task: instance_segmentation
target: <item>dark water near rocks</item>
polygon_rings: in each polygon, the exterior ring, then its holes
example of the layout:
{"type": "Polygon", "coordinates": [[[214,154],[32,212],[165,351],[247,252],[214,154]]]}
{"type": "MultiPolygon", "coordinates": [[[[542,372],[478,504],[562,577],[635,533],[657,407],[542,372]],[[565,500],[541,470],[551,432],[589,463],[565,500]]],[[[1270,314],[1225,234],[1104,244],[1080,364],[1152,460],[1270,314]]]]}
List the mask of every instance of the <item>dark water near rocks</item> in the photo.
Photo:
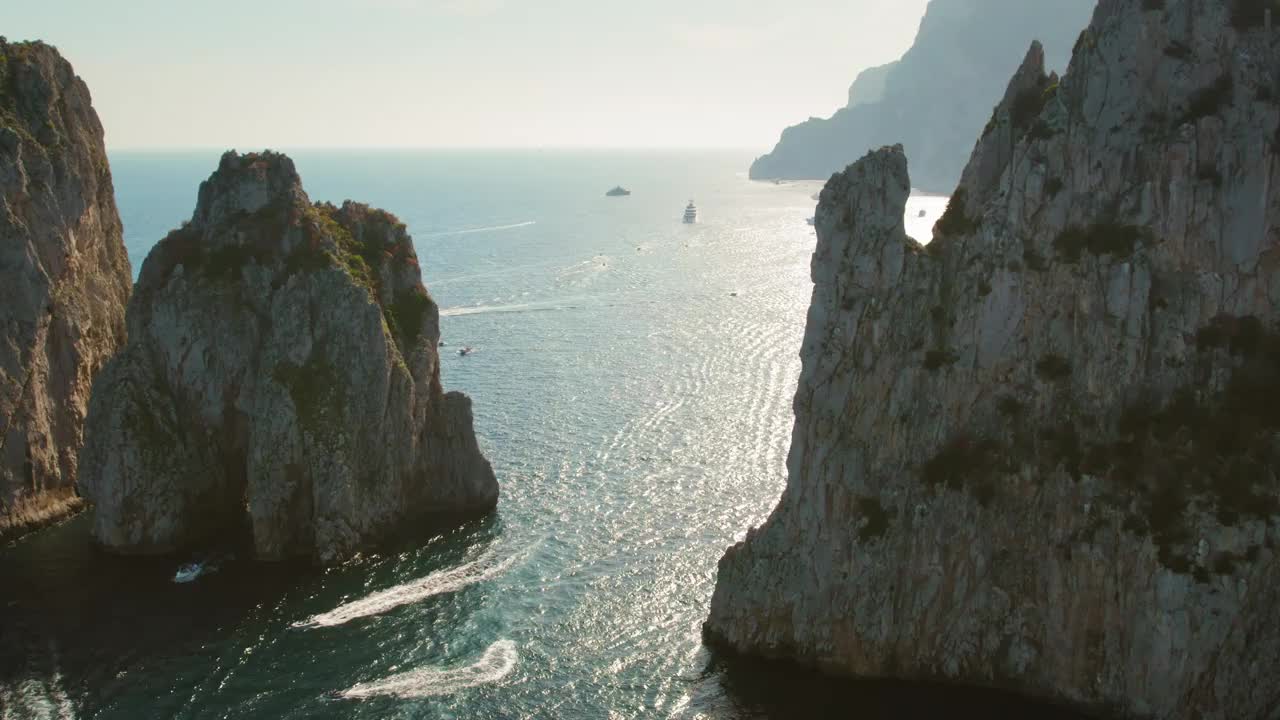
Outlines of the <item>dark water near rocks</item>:
{"type": "MultiPolygon", "coordinates": [[[[988,717],[1053,717],[1051,711],[983,693],[823,680],[784,668],[716,657],[701,645],[700,632],[722,550],[767,516],[783,486],[800,341],[808,302],[814,184],[776,186],[745,181],[748,157],[733,154],[301,152],[292,152],[312,199],[356,198],[392,210],[407,222],[417,242],[429,288],[442,307],[444,385],[473,395],[478,433],[504,488],[499,511],[488,519],[323,571],[232,562],[191,584],[174,584],[175,561],[125,561],[96,554],[87,543],[84,517],[0,551],[0,718],[638,718],[947,717],[970,710],[988,717]],[[689,197],[698,202],[702,222],[690,227],[678,222],[689,197]],[[630,198],[606,199],[603,192],[619,182],[635,191],[630,198]],[[465,358],[453,351],[464,344],[477,351],[465,358]]],[[[190,214],[198,182],[215,167],[218,153],[113,155],[116,186],[135,271],[152,243],[190,214]]]]}

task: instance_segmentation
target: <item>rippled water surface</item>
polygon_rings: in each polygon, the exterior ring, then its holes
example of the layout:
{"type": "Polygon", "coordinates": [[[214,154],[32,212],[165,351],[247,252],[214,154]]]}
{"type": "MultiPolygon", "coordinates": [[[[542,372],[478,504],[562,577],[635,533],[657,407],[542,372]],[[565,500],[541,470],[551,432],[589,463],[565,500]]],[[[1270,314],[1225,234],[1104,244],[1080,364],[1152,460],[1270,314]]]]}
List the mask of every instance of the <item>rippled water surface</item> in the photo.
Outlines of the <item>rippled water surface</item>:
{"type": "MultiPolygon", "coordinates": [[[[87,545],[85,517],[0,552],[0,717],[195,718],[478,718],[801,717],[839,706],[842,715],[876,718],[927,716],[964,699],[953,693],[935,701],[917,689],[837,684],[713,657],[699,640],[718,560],[726,547],[767,516],[783,486],[801,337],[811,286],[808,275],[816,183],[773,185],[746,181],[747,157],[733,154],[292,152],[313,200],[354,198],[389,209],[406,221],[416,241],[429,288],[442,308],[444,384],[473,395],[478,433],[503,485],[499,511],[483,521],[321,572],[232,561],[191,584],[173,584],[174,561],[123,561],[98,555],[87,545]],[[682,208],[692,197],[701,211],[698,225],[681,225],[682,208]],[[619,182],[633,190],[631,198],[606,198],[603,192],[619,182]]],[[[198,182],[216,166],[217,153],[113,155],[116,188],[135,272],[150,245],[192,212],[198,182]]],[[[915,228],[930,225],[946,201],[921,199],[908,211],[915,228]]],[[[999,717],[1004,700],[975,700],[999,717]]]]}

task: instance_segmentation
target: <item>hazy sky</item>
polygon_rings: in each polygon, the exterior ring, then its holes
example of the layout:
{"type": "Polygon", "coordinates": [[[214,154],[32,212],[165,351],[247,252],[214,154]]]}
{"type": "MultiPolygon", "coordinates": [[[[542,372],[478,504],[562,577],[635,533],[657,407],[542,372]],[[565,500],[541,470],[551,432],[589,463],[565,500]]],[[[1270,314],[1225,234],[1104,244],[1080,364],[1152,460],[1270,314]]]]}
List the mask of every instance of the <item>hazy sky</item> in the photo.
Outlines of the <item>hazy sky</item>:
{"type": "Polygon", "coordinates": [[[11,40],[41,39],[57,46],[89,84],[111,148],[170,147],[408,147],[714,146],[768,150],[784,126],[843,106],[847,88],[859,69],[893,60],[909,46],[928,0],[98,0],[0,0],[0,32],[11,40]]]}

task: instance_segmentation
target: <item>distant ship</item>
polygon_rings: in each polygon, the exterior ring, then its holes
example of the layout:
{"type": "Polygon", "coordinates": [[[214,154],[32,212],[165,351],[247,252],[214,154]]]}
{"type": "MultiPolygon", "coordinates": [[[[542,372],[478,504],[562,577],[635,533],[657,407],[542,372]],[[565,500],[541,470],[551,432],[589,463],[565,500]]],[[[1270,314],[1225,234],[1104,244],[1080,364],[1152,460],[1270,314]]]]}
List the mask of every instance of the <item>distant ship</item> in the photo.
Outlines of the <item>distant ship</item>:
{"type": "Polygon", "coordinates": [[[692,224],[697,222],[697,210],[692,200],[691,200],[685,209],[683,217],[683,222],[687,224],[692,224]]]}
{"type": "Polygon", "coordinates": [[[816,221],[816,217],[811,217],[807,219],[807,224],[810,226],[815,226],[816,221]]]}
{"type": "Polygon", "coordinates": [[[612,197],[619,197],[632,195],[630,191],[620,186],[617,186],[607,192],[605,196],[612,197]]]}

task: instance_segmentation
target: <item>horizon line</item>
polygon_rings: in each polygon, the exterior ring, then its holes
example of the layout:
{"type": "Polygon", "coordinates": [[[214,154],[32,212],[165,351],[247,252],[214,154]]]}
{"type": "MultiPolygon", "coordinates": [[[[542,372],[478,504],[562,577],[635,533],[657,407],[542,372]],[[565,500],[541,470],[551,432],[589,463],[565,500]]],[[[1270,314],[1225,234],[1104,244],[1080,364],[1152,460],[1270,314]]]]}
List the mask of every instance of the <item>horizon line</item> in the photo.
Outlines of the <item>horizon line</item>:
{"type": "Polygon", "coordinates": [[[543,145],[509,146],[487,145],[463,146],[403,145],[282,145],[264,144],[251,146],[237,145],[202,145],[114,146],[108,143],[107,151],[142,152],[191,152],[240,150],[241,147],[255,147],[242,152],[255,152],[265,150],[296,150],[391,151],[460,151],[464,152],[487,151],[629,151],[633,152],[656,151],[703,151],[761,153],[759,149],[741,146],[649,145],[543,145]]]}

